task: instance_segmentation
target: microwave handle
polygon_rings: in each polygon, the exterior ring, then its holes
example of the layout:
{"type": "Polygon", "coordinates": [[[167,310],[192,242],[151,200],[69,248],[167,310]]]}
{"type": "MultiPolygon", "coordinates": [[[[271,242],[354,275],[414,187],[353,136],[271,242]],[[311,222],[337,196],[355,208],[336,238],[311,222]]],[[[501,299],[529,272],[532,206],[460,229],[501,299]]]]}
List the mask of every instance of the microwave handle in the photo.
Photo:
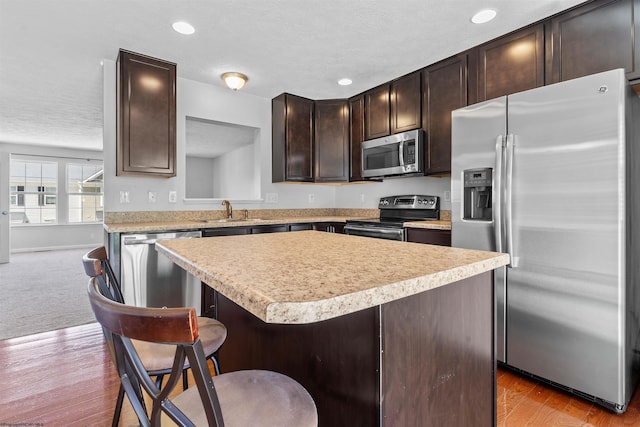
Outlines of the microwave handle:
{"type": "Polygon", "coordinates": [[[404,147],[405,141],[404,139],[400,142],[399,147],[399,162],[400,166],[404,166],[405,165],[404,161],[404,157],[403,152],[404,154],[404,147]]]}

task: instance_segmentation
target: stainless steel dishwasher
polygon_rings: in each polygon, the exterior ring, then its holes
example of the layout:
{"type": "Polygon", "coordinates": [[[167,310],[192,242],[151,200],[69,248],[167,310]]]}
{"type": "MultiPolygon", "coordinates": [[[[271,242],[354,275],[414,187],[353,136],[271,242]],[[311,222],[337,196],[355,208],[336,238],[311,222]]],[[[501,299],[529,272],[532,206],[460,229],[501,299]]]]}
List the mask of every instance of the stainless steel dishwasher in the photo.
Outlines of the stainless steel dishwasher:
{"type": "Polygon", "coordinates": [[[197,238],[202,237],[201,231],[181,231],[173,232],[146,234],[125,234],[121,236],[121,285],[125,302],[130,305],[146,307],[194,307],[199,315],[201,310],[201,281],[175,264],[166,257],[155,250],[155,243],[160,240],[191,238],[197,238]]]}

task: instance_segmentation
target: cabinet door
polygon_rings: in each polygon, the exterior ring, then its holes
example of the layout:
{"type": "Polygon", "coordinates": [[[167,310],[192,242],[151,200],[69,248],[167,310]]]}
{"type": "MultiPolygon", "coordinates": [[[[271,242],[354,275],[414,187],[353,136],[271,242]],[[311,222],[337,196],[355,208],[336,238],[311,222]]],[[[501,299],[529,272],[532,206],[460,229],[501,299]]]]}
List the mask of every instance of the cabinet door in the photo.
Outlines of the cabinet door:
{"type": "Polygon", "coordinates": [[[364,95],[359,95],[349,100],[350,141],[350,151],[351,152],[349,181],[359,181],[363,180],[361,166],[361,143],[365,140],[364,127],[364,95]]]}
{"type": "Polygon", "coordinates": [[[315,146],[314,153],[315,163],[314,178],[315,182],[347,182],[349,177],[349,116],[347,100],[324,100],[315,102],[315,146]]]}
{"type": "Polygon", "coordinates": [[[419,229],[421,228],[407,228],[407,241],[412,242],[445,246],[451,246],[451,231],[447,230],[419,229]]]}
{"type": "Polygon", "coordinates": [[[420,128],[422,116],[421,105],[421,74],[419,71],[398,79],[391,82],[390,95],[390,110],[391,114],[390,118],[391,130],[392,134],[420,128]]]}
{"type": "Polygon", "coordinates": [[[390,134],[390,107],[389,84],[385,84],[368,91],[364,94],[365,98],[365,140],[386,136],[390,134]]]}
{"type": "Polygon", "coordinates": [[[594,2],[562,14],[551,20],[551,34],[548,41],[547,51],[548,83],[554,83],[616,68],[624,68],[631,79],[638,77],[634,59],[634,20],[633,2],[629,0],[605,0],[594,2]]]}
{"type": "Polygon", "coordinates": [[[268,233],[281,232],[285,232],[289,231],[289,226],[286,224],[276,224],[272,225],[268,225],[258,226],[251,227],[251,234],[259,234],[268,233]]]}
{"type": "Polygon", "coordinates": [[[117,102],[118,112],[117,116],[116,175],[133,175],[167,177],[176,176],[176,65],[171,63],[126,51],[120,50],[118,57],[117,90],[117,102]]]}
{"type": "Polygon", "coordinates": [[[302,181],[309,182],[313,181],[313,101],[308,99],[289,94],[282,94],[272,100],[272,182],[294,181],[298,182],[302,181]]]}
{"type": "Polygon", "coordinates": [[[477,85],[478,91],[477,98],[478,102],[542,86],[544,82],[544,28],[541,24],[532,27],[526,28],[478,47],[478,81],[477,85]]]}
{"type": "Polygon", "coordinates": [[[425,140],[425,156],[424,160],[425,170],[425,175],[448,173],[451,169],[451,112],[456,109],[467,105],[467,55],[462,54],[423,69],[424,86],[424,114],[423,125],[426,131],[425,140]]]}
{"type": "Polygon", "coordinates": [[[294,231],[298,231],[313,230],[314,228],[314,224],[312,223],[301,223],[297,224],[289,224],[289,231],[293,232],[294,231]]]}

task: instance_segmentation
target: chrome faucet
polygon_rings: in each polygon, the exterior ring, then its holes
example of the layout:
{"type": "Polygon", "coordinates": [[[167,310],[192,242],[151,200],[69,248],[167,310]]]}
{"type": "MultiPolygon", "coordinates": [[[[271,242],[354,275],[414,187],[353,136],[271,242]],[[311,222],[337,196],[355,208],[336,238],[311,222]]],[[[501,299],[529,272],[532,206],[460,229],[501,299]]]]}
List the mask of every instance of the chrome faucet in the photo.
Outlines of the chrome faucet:
{"type": "Polygon", "coordinates": [[[227,200],[223,200],[221,204],[225,206],[226,213],[226,217],[224,218],[230,219],[232,218],[233,212],[232,206],[230,202],[227,200]]]}

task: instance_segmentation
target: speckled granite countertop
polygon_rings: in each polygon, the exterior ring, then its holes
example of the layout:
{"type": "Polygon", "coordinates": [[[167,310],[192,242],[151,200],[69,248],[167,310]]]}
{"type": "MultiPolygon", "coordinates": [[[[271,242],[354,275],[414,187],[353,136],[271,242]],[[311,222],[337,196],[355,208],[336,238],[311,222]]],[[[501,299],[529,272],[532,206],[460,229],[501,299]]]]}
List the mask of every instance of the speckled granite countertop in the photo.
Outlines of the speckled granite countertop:
{"type": "MultiPolygon", "coordinates": [[[[297,223],[314,222],[345,222],[349,219],[357,219],[375,217],[379,215],[379,209],[332,209],[294,209],[272,210],[255,210],[249,211],[249,220],[238,220],[238,216],[242,215],[242,211],[234,213],[236,220],[228,222],[222,222],[223,217],[220,211],[137,212],[121,213],[107,213],[104,223],[104,229],[109,233],[125,233],[156,232],[176,230],[190,230],[211,228],[297,223]]],[[[450,211],[441,211],[441,220],[436,220],[410,222],[404,223],[406,227],[447,230],[451,230],[450,211]]]]}
{"type": "Polygon", "coordinates": [[[192,274],[264,321],[270,323],[311,323],[347,314],[412,295],[495,269],[508,263],[509,258],[506,254],[394,241],[313,231],[161,241],[155,248],[192,274]]]}

